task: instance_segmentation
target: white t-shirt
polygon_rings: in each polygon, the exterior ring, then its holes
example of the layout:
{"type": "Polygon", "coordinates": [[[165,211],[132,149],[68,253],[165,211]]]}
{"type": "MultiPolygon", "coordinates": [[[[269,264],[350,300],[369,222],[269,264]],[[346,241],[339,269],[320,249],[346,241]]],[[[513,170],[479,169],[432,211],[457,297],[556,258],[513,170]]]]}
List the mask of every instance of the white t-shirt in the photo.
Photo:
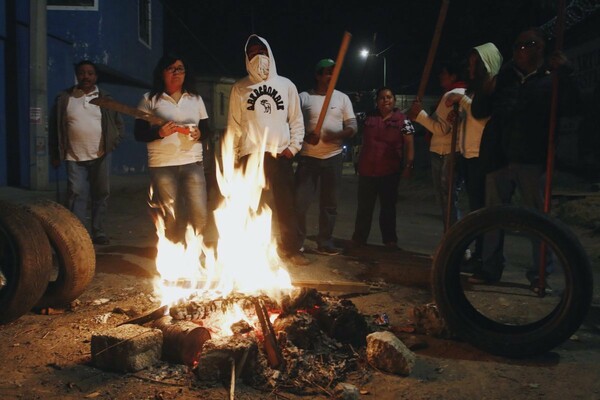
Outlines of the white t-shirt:
{"type": "MultiPolygon", "coordinates": [[[[347,120],[355,118],[351,101],[347,95],[335,89],[331,97],[329,105],[323,124],[321,131],[321,136],[326,136],[328,132],[339,132],[343,130],[343,122],[347,120]]],[[[306,132],[309,133],[313,131],[316,125],[325,99],[325,95],[320,95],[307,92],[303,92],[299,94],[306,132]]],[[[323,142],[321,139],[315,146],[304,141],[300,154],[304,156],[308,156],[321,159],[326,159],[341,153],[343,148],[343,139],[331,142],[323,142]]]]}
{"type": "MultiPolygon", "coordinates": [[[[202,97],[184,93],[178,102],[165,93],[158,98],[149,99],[147,92],[137,108],[181,125],[188,124],[198,124],[199,120],[207,119],[208,115],[202,97]]],[[[202,145],[200,141],[191,141],[186,134],[175,133],[164,138],[147,143],[149,167],[158,167],[184,165],[202,161],[202,145]]]]}
{"type": "Polygon", "coordinates": [[[97,159],[104,155],[104,147],[101,124],[101,108],[88,102],[98,96],[98,90],[97,86],[93,91],[78,98],[70,96],[67,106],[67,125],[69,144],[65,158],[70,161],[87,161],[97,159]]]}

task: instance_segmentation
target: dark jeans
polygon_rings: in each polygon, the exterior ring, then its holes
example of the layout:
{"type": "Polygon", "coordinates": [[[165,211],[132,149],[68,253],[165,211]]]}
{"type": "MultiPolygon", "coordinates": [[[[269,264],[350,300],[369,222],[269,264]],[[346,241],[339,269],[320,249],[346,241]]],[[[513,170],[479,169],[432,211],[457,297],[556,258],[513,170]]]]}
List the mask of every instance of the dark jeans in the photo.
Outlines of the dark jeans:
{"type": "Polygon", "coordinates": [[[384,244],[393,243],[397,243],[396,224],[396,209],[397,193],[400,176],[400,173],[378,177],[359,176],[358,187],[358,200],[355,224],[355,228],[352,239],[359,243],[366,243],[370,232],[372,218],[376,200],[379,199],[380,204],[379,225],[381,231],[382,239],[384,244]]]}
{"type": "Polygon", "coordinates": [[[306,216],[312,200],[318,188],[320,193],[319,202],[319,228],[316,242],[319,247],[333,247],[332,239],[337,213],[338,188],[341,182],[343,162],[343,157],[341,153],[335,156],[325,159],[321,159],[303,156],[299,157],[295,176],[296,182],[296,198],[295,203],[298,220],[300,239],[303,243],[306,237],[306,216]]]}
{"type": "MultiPolygon", "coordinates": [[[[272,199],[273,203],[271,208],[278,227],[280,238],[279,236],[278,246],[281,251],[286,254],[291,254],[299,252],[301,245],[294,202],[295,197],[294,174],[292,159],[288,159],[284,157],[273,157],[269,153],[265,153],[263,157],[264,165],[264,171],[266,182],[266,188],[261,195],[260,204],[268,203],[269,193],[272,194],[272,199]]],[[[240,158],[241,165],[245,168],[248,162],[250,156],[245,156],[240,158]]]]}
{"type": "MultiPolygon", "coordinates": [[[[469,202],[470,213],[482,208],[485,206],[485,173],[479,157],[469,158],[465,158],[461,156],[462,169],[465,181],[465,186],[469,202]]],[[[472,256],[480,260],[482,249],[482,237],[480,236],[475,240],[475,248],[472,256]]]]}
{"type": "Polygon", "coordinates": [[[107,210],[108,198],[110,194],[110,185],[109,180],[111,155],[109,154],[94,160],[84,161],[79,162],[73,161],[66,161],[66,165],[68,178],[67,189],[67,208],[77,216],[84,226],[88,227],[87,221],[88,217],[87,211],[88,207],[88,202],[91,198],[91,226],[90,231],[93,238],[105,236],[104,226],[107,210]]]}
{"type": "MultiPolygon", "coordinates": [[[[450,188],[450,177],[451,157],[449,154],[445,155],[441,155],[430,151],[432,179],[435,196],[441,208],[444,227],[446,231],[449,227],[447,226],[448,216],[448,204],[450,188]]],[[[457,152],[454,158],[454,167],[452,187],[452,195],[450,213],[450,226],[454,224],[460,217],[460,210],[458,206],[458,196],[460,188],[460,180],[458,164],[459,162],[459,156],[457,152]]]]}
{"type": "MultiPolygon", "coordinates": [[[[522,164],[512,163],[507,166],[488,174],[486,178],[486,207],[510,203],[517,188],[520,192],[524,206],[543,211],[543,198],[542,191],[544,180],[544,167],[539,164],[522,164]]],[[[493,279],[500,279],[504,268],[505,260],[503,249],[504,241],[504,233],[500,230],[492,230],[484,235],[482,254],[484,272],[493,279]]],[[[541,242],[537,238],[532,240],[532,256],[533,264],[531,268],[534,276],[539,269],[541,242]]],[[[550,274],[553,270],[552,255],[550,250],[546,247],[546,273],[550,274]]]]}
{"type": "Polygon", "coordinates": [[[202,161],[189,164],[176,166],[156,167],[149,168],[151,183],[153,192],[152,207],[164,217],[165,227],[165,236],[174,243],[181,242],[185,239],[185,230],[189,223],[197,234],[202,234],[207,220],[207,205],[206,182],[202,161]]]}

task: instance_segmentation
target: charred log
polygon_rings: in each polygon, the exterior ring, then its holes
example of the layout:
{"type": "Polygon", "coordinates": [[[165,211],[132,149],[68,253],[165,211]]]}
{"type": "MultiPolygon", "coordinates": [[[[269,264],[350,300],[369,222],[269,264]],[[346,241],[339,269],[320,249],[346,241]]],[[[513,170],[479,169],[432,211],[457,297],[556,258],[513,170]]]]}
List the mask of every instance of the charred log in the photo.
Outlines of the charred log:
{"type": "Polygon", "coordinates": [[[174,320],[169,316],[165,316],[152,322],[150,327],[160,329],[163,333],[162,359],[169,362],[184,364],[193,368],[196,365],[201,354],[204,343],[209,340],[211,336],[208,330],[190,321],[182,321],[174,320]]]}

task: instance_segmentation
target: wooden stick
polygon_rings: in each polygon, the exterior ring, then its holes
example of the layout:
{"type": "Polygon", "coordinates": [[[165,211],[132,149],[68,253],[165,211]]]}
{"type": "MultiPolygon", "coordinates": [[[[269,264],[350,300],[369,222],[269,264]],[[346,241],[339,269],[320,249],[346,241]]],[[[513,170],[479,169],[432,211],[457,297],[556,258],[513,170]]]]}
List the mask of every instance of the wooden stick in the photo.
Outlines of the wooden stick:
{"type": "MultiPolygon", "coordinates": [[[[558,90],[559,82],[558,71],[552,71],[552,91],[548,139],[547,155],[546,174],[544,197],[544,212],[550,214],[552,191],[552,183],[554,166],[555,150],[555,134],[557,122],[558,104],[558,90]]],[[[558,0],[557,18],[555,28],[556,44],[555,51],[562,51],[564,33],[565,9],[565,0],[558,0]]],[[[545,297],[545,287],[546,265],[547,261],[546,252],[547,245],[543,241],[540,245],[540,258],[538,288],[538,297],[545,297]]]]}
{"type": "Polygon", "coordinates": [[[279,347],[277,343],[274,331],[268,316],[266,308],[260,299],[254,299],[255,310],[259,320],[264,339],[263,343],[268,363],[272,368],[281,369],[284,367],[285,363],[279,347]]]}
{"type": "Polygon", "coordinates": [[[448,198],[446,206],[446,217],[444,227],[444,233],[450,228],[452,220],[451,215],[454,204],[453,203],[455,199],[453,198],[455,190],[454,179],[455,181],[456,152],[456,140],[458,133],[459,117],[458,112],[459,104],[454,102],[453,111],[455,115],[452,126],[451,139],[451,150],[449,155],[448,188],[448,198]]]}
{"type": "Polygon", "coordinates": [[[441,33],[444,23],[449,3],[449,0],[442,0],[442,3],[431,44],[421,80],[417,93],[417,99],[420,100],[423,98],[430,75],[433,63],[441,35],[441,33]]]}
{"type": "Polygon", "coordinates": [[[348,46],[352,35],[346,31],[344,34],[340,48],[338,53],[333,71],[331,80],[329,83],[325,98],[319,116],[314,132],[320,136],[320,133],[329,104],[332,95],[336,85],[348,46]]]}

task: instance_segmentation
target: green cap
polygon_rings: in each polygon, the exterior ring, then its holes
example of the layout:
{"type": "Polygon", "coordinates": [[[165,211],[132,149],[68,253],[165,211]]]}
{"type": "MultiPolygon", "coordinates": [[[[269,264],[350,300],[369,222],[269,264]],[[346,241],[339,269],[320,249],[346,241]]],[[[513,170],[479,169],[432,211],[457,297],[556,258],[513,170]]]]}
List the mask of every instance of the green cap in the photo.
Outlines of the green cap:
{"type": "Polygon", "coordinates": [[[335,61],[331,59],[322,59],[317,63],[315,67],[315,71],[318,72],[321,70],[335,65],[335,61]]]}

